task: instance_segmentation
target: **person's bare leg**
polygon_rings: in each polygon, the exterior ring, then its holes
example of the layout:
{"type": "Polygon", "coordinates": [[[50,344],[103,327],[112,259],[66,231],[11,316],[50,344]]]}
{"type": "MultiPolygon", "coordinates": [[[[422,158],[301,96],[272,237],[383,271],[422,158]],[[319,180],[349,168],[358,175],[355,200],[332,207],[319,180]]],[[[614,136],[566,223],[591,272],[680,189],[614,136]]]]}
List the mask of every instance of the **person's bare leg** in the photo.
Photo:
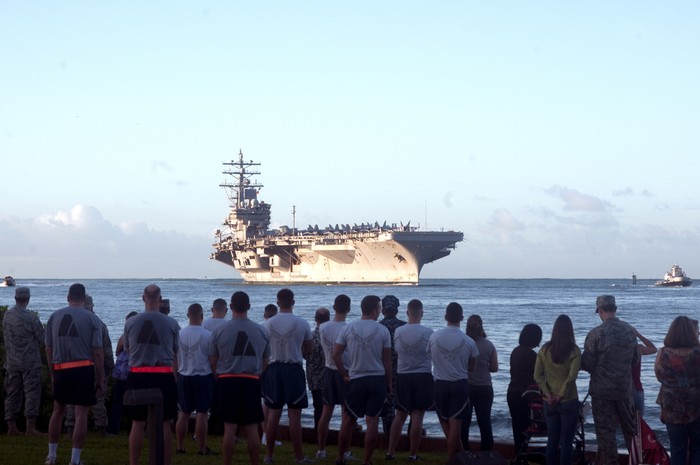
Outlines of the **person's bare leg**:
{"type": "Polygon", "coordinates": [[[207,448],[208,422],[208,416],[206,412],[202,413],[198,412],[196,416],[195,429],[195,433],[198,439],[199,449],[200,452],[205,452],[207,448]]]}
{"type": "Polygon", "coordinates": [[[409,456],[417,456],[419,448],[422,437],[422,432],[424,413],[426,412],[419,410],[415,410],[411,412],[411,428],[409,432],[410,443],[409,452],[409,456]]]}
{"type": "Polygon", "coordinates": [[[402,430],[406,420],[407,416],[407,412],[397,409],[391,428],[390,433],[390,437],[387,452],[388,455],[394,456],[396,448],[401,436],[402,430]]]}
{"type": "MultiPolygon", "coordinates": [[[[222,442],[222,446],[223,450],[222,452],[224,465],[231,465],[235,448],[237,425],[230,423],[224,423],[224,433],[222,442]]],[[[258,437],[256,427],[255,437],[258,437]]],[[[248,441],[250,442],[251,438],[249,436],[248,441]]]]}
{"type": "MultiPolygon", "coordinates": [[[[304,457],[302,447],[302,438],[301,415],[301,409],[288,408],[287,412],[289,420],[289,434],[292,445],[294,457],[297,460],[302,460],[304,457]]],[[[271,439],[268,434],[268,439],[271,439]]]]}
{"type": "Polygon", "coordinates": [[[132,425],[129,437],[129,453],[130,465],[138,465],[140,460],[141,451],[143,446],[143,439],[144,435],[145,421],[140,421],[132,420],[132,425]]]}
{"type": "MultiPolygon", "coordinates": [[[[251,465],[259,465],[260,457],[260,450],[261,448],[260,439],[258,435],[257,424],[243,425],[247,435],[247,446],[249,457],[249,461],[251,465]]],[[[234,441],[235,443],[235,436],[234,441]]]]}
{"type": "Polygon", "coordinates": [[[344,461],[344,455],[349,449],[352,434],[356,427],[356,419],[351,416],[344,411],[343,410],[340,430],[338,434],[338,450],[337,461],[344,461]]]}
{"type": "Polygon", "coordinates": [[[366,427],[364,446],[364,464],[370,464],[374,450],[376,446],[379,434],[378,432],[379,416],[365,416],[366,427]]]}
{"type": "Polygon", "coordinates": [[[178,417],[176,424],[176,429],[177,449],[184,451],[185,449],[185,437],[187,432],[190,414],[185,412],[179,412],[178,417]]]}
{"type": "MultiPolygon", "coordinates": [[[[275,442],[277,434],[277,430],[282,412],[282,409],[275,409],[269,408],[269,417],[266,421],[266,443],[267,457],[273,457],[275,442]]],[[[290,428],[291,431],[291,425],[290,428]]]]}
{"type": "Polygon", "coordinates": [[[461,426],[462,420],[460,419],[451,418],[448,420],[449,428],[448,426],[447,444],[448,458],[452,458],[460,452],[464,450],[461,440],[461,426]]]}
{"type": "Polygon", "coordinates": [[[335,405],[328,405],[324,404],[320,420],[319,421],[317,429],[317,440],[318,450],[325,450],[326,446],[330,420],[331,420],[335,405]]]}
{"type": "Polygon", "coordinates": [[[75,411],[75,421],[72,439],[72,447],[75,449],[83,449],[87,432],[87,427],[89,406],[76,405],[74,409],[75,411]]]}

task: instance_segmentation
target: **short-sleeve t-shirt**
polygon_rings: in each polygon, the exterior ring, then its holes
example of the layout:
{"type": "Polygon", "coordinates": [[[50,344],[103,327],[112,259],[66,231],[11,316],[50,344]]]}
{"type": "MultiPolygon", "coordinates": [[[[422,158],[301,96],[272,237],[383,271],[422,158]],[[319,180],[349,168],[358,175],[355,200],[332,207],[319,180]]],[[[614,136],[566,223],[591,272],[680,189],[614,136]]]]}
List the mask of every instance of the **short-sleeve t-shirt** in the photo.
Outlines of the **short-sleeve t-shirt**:
{"type": "Polygon", "coordinates": [[[342,330],[335,343],[345,346],[345,351],[348,355],[348,363],[347,370],[351,380],[367,376],[377,376],[385,374],[382,355],[384,349],[391,349],[391,337],[387,328],[374,320],[364,320],[360,319],[347,324],[342,330]]]}
{"type": "Polygon", "coordinates": [[[217,318],[211,317],[204,320],[202,326],[206,329],[212,332],[217,327],[221,325],[223,325],[229,321],[231,321],[224,318],[217,318]]]}
{"type": "Polygon", "coordinates": [[[263,360],[270,355],[269,337],[267,331],[263,326],[248,319],[233,319],[218,327],[213,331],[209,347],[209,356],[217,356],[216,374],[247,374],[260,375],[262,371],[263,360]]]}
{"type": "Polygon", "coordinates": [[[102,348],[102,333],[100,321],[94,314],[81,307],[73,307],[69,306],[54,312],[48,319],[45,337],[46,346],[52,348],[54,358],[49,363],[65,363],[74,361],[93,360],[93,348],[102,348]]]}
{"type": "Polygon", "coordinates": [[[273,317],[265,321],[264,326],[268,330],[271,351],[270,360],[271,363],[279,362],[284,363],[303,363],[302,348],[303,341],[312,340],[312,335],[309,324],[306,320],[291,313],[281,312],[273,317]]]}
{"type": "Polygon", "coordinates": [[[397,374],[422,373],[432,373],[432,363],[431,356],[427,348],[429,339],[434,330],[419,324],[412,324],[410,323],[396,328],[394,339],[395,349],[398,356],[397,374]]]}
{"type": "Polygon", "coordinates": [[[470,358],[476,358],[479,353],[474,340],[463,332],[459,327],[448,326],[433,333],[429,340],[428,349],[431,354],[433,365],[433,375],[435,380],[448,381],[454,381],[468,379],[468,364],[470,358]]]}
{"type": "Polygon", "coordinates": [[[157,311],[146,311],[126,320],[124,332],[124,348],[129,352],[129,367],[153,366],[172,366],[179,347],[179,335],[180,327],[176,320],[157,311]]]}
{"type": "MultiPolygon", "coordinates": [[[[332,358],[333,347],[336,341],[338,336],[347,323],[345,322],[333,321],[329,321],[321,324],[319,327],[320,336],[325,358],[325,366],[330,369],[337,370],[335,363],[332,358]]],[[[343,361],[346,366],[348,364],[347,353],[343,352],[343,361]]]]}
{"type": "Polygon", "coordinates": [[[188,325],[180,330],[179,336],[178,365],[178,373],[184,376],[193,376],[197,375],[204,376],[211,374],[211,369],[208,358],[209,352],[209,345],[211,337],[211,332],[200,325],[188,325]]]}
{"type": "Polygon", "coordinates": [[[492,378],[489,368],[491,360],[496,349],[491,341],[485,338],[475,341],[479,354],[475,366],[469,378],[469,384],[477,386],[488,386],[492,385],[492,378]]]}

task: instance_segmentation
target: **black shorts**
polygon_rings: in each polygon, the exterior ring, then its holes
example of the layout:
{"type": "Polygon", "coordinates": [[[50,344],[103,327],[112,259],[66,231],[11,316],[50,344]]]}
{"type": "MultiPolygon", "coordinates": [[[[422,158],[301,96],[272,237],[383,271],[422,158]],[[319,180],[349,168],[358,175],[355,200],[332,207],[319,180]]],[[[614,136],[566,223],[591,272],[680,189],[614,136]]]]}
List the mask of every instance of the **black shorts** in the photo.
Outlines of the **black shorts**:
{"type": "Polygon", "coordinates": [[[218,401],[217,410],[222,417],[224,422],[237,425],[245,425],[261,423],[264,419],[263,409],[260,402],[261,390],[261,384],[259,380],[250,378],[218,378],[215,384],[216,396],[218,401]]]}
{"type": "Polygon", "coordinates": [[[408,373],[406,374],[398,374],[396,382],[396,407],[405,412],[410,412],[414,410],[427,411],[434,405],[434,385],[433,378],[431,373],[408,373]]]}
{"type": "Polygon", "coordinates": [[[434,383],[434,391],[435,407],[439,418],[445,420],[452,418],[460,419],[464,419],[468,413],[469,395],[469,386],[467,378],[462,380],[452,381],[436,380],[434,383]]]}
{"type": "Polygon", "coordinates": [[[190,413],[194,411],[201,413],[205,413],[209,411],[213,397],[214,383],[214,377],[211,375],[202,375],[186,376],[178,375],[177,385],[178,393],[178,407],[181,412],[190,413]]]}
{"type": "Polygon", "coordinates": [[[325,367],[323,374],[324,382],[322,391],[323,403],[326,405],[343,405],[346,395],[347,385],[338,371],[325,367]]]}
{"type": "MultiPolygon", "coordinates": [[[[130,372],[127,377],[126,383],[125,387],[127,391],[131,389],[138,389],[159,388],[163,396],[163,420],[166,421],[177,418],[177,385],[174,377],[172,373],[138,373],[130,372]]],[[[138,421],[146,421],[148,416],[148,408],[146,404],[142,406],[130,406],[129,411],[132,419],[138,421]]]]}
{"type": "Polygon", "coordinates": [[[53,396],[55,401],[63,405],[71,405],[90,406],[96,404],[95,385],[95,373],[94,366],[79,367],[59,370],[54,370],[53,396]]]}
{"type": "Polygon", "coordinates": [[[358,418],[366,416],[379,416],[381,412],[386,399],[386,380],[384,375],[367,376],[354,379],[348,384],[345,402],[346,411],[351,417],[358,418]]]}
{"type": "Polygon", "coordinates": [[[292,409],[302,409],[308,407],[308,401],[306,391],[306,382],[304,370],[301,364],[293,363],[271,363],[263,375],[262,384],[263,396],[268,407],[274,409],[282,409],[285,404],[292,409]]]}

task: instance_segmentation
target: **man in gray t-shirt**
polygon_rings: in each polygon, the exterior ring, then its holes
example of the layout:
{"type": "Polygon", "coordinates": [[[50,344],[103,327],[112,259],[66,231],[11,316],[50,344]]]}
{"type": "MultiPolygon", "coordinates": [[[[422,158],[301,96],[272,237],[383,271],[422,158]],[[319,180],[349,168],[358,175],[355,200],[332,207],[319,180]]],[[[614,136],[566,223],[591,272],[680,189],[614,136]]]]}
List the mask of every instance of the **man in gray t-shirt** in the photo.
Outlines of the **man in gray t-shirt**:
{"type": "Polygon", "coordinates": [[[62,419],[68,404],[75,405],[76,426],[73,430],[71,464],[80,464],[82,450],[87,432],[87,423],[88,407],[96,403],[96,394],[102,393],[105,389],[104,361],[101,326],[98,318],[83,308],[86,294],[83,284],[76,283],[70,286],[68,294],[68,302],[69,306],[55,312],[49,317],[46,333],[46,352],[52,379],[54,398],[53,410],[49,425],[49,450],[46,465],[56,464],[58,441],[60,437],[62,419]]]}
{"type": "MultiPolygon", "coordinates": [[[[175,378],[177,367],[177,353],[179,346],[179,336],[180,326],[173,318],[159,311],[161,300],[161,290],[156,284],[150,284],[143,290],[144,312],[126,320],[124,332],[124,348],[129,354],[129,372],[126,382],[126,389],[159,388],[163,396],[163,427],[164,463],[170,463],[172,452],[172,437],[170,423],[177,415],[177,388],[175,378]]],[[[131,465],[138,465],[143,445],[143,433],[147,417],[147,408],[143,406],[131,407],[132,424],[129,441],[130,447],[129,452],[131,465]]]]}
{"type": "Polygon", "coordinates": [[[247,294],[239,291],[233,294],[231,300],[232,319],[214,329],[209,346],[209,359],[212,371],[216,377],[216,398],[219,402],[218,409],[224,420],[223,455],[224,465],[231,465],[238,427],[246,431],[249,460],[252,465],[259,464],[260,448],[260,439],[258,433],[258,424],[263,421],[264,417],[260,402],[261,390],[259,377],[269,362],[269,338],[266,330],[260,325],[247,318],[250,302],[247,294]],[[233,391],[237,395],[230,395],[233,391]]]}

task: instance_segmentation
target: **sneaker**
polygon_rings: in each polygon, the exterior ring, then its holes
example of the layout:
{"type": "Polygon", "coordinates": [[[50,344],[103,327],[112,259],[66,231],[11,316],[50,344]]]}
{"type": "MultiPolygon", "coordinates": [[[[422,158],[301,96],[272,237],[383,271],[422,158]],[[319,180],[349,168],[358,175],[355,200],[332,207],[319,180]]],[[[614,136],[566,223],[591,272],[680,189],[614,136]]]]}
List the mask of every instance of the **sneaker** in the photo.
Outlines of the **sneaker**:
{"type": "Polygon", "coordinates": [[[45,465],[56,465],[57,459],[57,457],[55,457],[47,456],[46,460],[45,461],[45,465]]]}
{"type": "Polygon", "coordinates": [[[318,450],[316,454],[316,458],[319,459],[325,459],[327,458],[327,454],[326,450],[318,450]]]}
{"type": "Polygon", "coordinates": [[[273,462],[273,458],[268,456],[266,456],[263,461],[263,464],[272,464],[273,462]]]}
{"type": "Polygon", "coordinates": [[[353,456],[351,452],[352,451],[346,451],[343,456],[343,461],[354,461],[359,460],[353,456]]]}
{"type": "Polygon", "coordinates": [[[218,455],[217,453],[213,451],[207,446],[204,451],[200,451],[199,450],[198,455],[203,456],[211,456],[218,455]]]}
{"type": "Polygon", "coordinates": [[[395,459],[394,455],[392,455],[388,453],[386,453],[384,457],[385,460],[388,461],[393,461],[395,459]]]}
{"type": "Polygon", "coordinates": [[[415,462],[423,460],[423,459],[421,456],[417,455],[414,456],[409,456],[408,458],[408,462],[415,462]]]}
{"type": "Polygon", "coordinates": [[[295,460],[295,463],[298,464],[304,464],[306,465],[315,463],[315,461],[310,459],[306,456],[301,459],[295,460]]]}

